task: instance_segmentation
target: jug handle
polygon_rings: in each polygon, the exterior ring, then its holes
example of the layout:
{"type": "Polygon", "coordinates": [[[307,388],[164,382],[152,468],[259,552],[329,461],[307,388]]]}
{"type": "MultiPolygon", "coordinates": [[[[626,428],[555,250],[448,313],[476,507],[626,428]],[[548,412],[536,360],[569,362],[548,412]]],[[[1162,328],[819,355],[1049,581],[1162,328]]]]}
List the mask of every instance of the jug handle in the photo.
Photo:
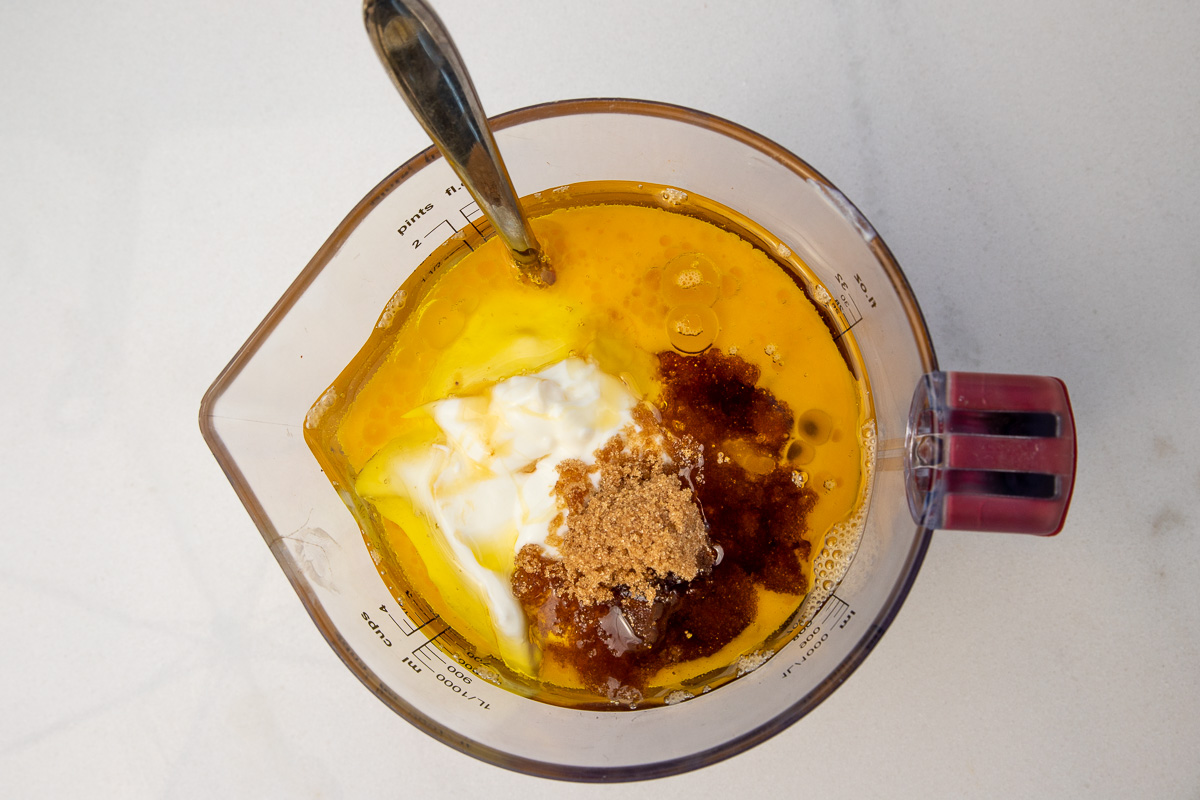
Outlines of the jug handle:
{"type": "Polygon", "coordinates": [[[1077,451],[1073,415],[1065,383],[1054,377],[960,372],[933,372],[923,376],[913,395],[905,441],[905,477],[909,508],[916,523],[931,529],[1008,532],[1053,536],[1063,527],[1074,484],[1077,451]]]}

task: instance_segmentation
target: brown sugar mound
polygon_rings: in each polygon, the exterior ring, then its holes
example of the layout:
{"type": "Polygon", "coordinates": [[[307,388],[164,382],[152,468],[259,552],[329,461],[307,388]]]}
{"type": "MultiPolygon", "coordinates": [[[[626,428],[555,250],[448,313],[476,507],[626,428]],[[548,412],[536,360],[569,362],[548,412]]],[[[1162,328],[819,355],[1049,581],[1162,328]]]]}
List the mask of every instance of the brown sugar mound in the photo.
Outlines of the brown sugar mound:
{"type": "Polygon", "coordinates": [[[664,581],[690,581],[712,569],[715,554],[709,541],[704,520],[690,487],[682,481],[699,462],[700,449],[692,441],[667,435],[649,411],[639,407],[634,422],[597,452],[595,466],[571,459],[559,465],[559,481],[554,489],[565,514],[566,527],[554,539],[560,553],[568,591],[583,605],[612,602],[618,591],[652,603],[664,581]],[[598,485],[592,481],[598,471],[598,485]]]}

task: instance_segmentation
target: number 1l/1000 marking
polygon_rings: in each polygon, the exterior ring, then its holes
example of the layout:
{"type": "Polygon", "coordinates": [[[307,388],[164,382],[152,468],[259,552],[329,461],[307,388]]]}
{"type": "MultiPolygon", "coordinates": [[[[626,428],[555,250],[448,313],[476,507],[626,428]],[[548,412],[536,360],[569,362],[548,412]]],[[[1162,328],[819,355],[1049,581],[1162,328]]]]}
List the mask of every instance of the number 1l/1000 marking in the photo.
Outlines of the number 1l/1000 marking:
{"type": "Polygon", "coordinates": [[[831,632],[844,630],[856,615],[856,611],[843,600],[833,595],[823,617],[809,629],[802,631],[803,638],[796,640],[802,655],[783,671],[783,678],[789,677],[795,669],[801,666],[818,651],[828,639],[831,632]]]}
{"type": "Polygon", "coordinates": [[[828,639],[829,633],[822,631],[822,626],[816,625],[799,645],[804,651],[800,658],[787,668],[783,673],[783,677],[788,677],[796,667],[800,666],[819,649],[824,642],[828,639]]]}
{"type": "Polygon", "coordinates": [[[470,690],[458,682],[459,681],[469,684],[471,680],[460,671],[455,670],[452,668],[449,670],[455,673],[455,677],[451,677],[441,673],[436,674],[435,678],[454,693],[459,695],[466,700],[477,702],[482,709],[490,709],[490,705],[485,700],[470,692],[470,690]]]}

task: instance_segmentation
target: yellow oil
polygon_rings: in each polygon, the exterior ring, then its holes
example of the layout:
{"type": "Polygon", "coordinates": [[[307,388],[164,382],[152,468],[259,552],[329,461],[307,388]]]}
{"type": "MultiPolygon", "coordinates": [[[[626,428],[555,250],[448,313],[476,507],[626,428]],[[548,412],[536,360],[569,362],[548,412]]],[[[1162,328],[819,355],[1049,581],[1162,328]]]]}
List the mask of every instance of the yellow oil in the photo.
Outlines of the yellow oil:
{"type": "MultiPolygon", "coordinates": [[[[609,182],[577,186],[552,198],[528,198],[534,230],[558,276],[548,289],[519,282],[501,242],[493,237],[456,262],[418,270],[402,287],[408,301],[398,314],[390,306],[384,323],[332,386],[339,400],[305,436],[336,486],[347,491],[386,584],[399,600],[418,603],[449,625],[454,634],[437,640],[496,670],[503,686],[550,702],[586,705],[590,700],[574,676],[552,664],[505,663],[483,604],[458,584],[456,569],[443,558],[423,518],[402,500],[375,508],[353,496],[354,481],[369,459],[387,445],[437,436],[426,417],[409,413],[430,401],[472,392],[513,375],[532,372],[572,355],[590,359],[652,403],[659,397],[656,353],[669,350],[693,354],[711,346],[760,368],[759,385],[789,406],[797,420],[793,440],[780,456],[820,498],[807,520],[813,555],[819,553],[827,531],[861,517],[868,489],[867,437],[872,416],[865,378],[851,336],[835,337],[836,312],[818,309],[809,296],[820,282],[795,256],[768,255],[770,235],[715,204],[696,197],[687,206],[658,202],[658,187],[609,182]]],[[[648,700],[732,678],[739,657],[779,646],[778,635],[794,618],[803,597],[760,592],[757,620],[717,654],[663,669],[646,694],[648,700]]],[[[751,471],[773,468],[732,447],[726,455],[751,471]]],[[[812,586],[811,562],[803,566],[812,586]]]]}

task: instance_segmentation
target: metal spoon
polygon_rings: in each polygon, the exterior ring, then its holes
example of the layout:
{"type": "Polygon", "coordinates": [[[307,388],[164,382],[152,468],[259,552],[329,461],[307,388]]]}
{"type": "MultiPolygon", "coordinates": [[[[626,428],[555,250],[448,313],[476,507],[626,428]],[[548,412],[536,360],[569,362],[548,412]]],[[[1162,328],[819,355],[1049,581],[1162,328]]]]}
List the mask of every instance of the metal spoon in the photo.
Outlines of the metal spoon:
{"type": "Polygon", "coordinates": [[[509,250],[522,276],[536,286],[552,285],[556,275],[536,239],[522,209],[467,70],[446,29],[431,8],[421,0],[363,0],[364,21],[373,46],[409,108],[462,181],[509,250]]]}

